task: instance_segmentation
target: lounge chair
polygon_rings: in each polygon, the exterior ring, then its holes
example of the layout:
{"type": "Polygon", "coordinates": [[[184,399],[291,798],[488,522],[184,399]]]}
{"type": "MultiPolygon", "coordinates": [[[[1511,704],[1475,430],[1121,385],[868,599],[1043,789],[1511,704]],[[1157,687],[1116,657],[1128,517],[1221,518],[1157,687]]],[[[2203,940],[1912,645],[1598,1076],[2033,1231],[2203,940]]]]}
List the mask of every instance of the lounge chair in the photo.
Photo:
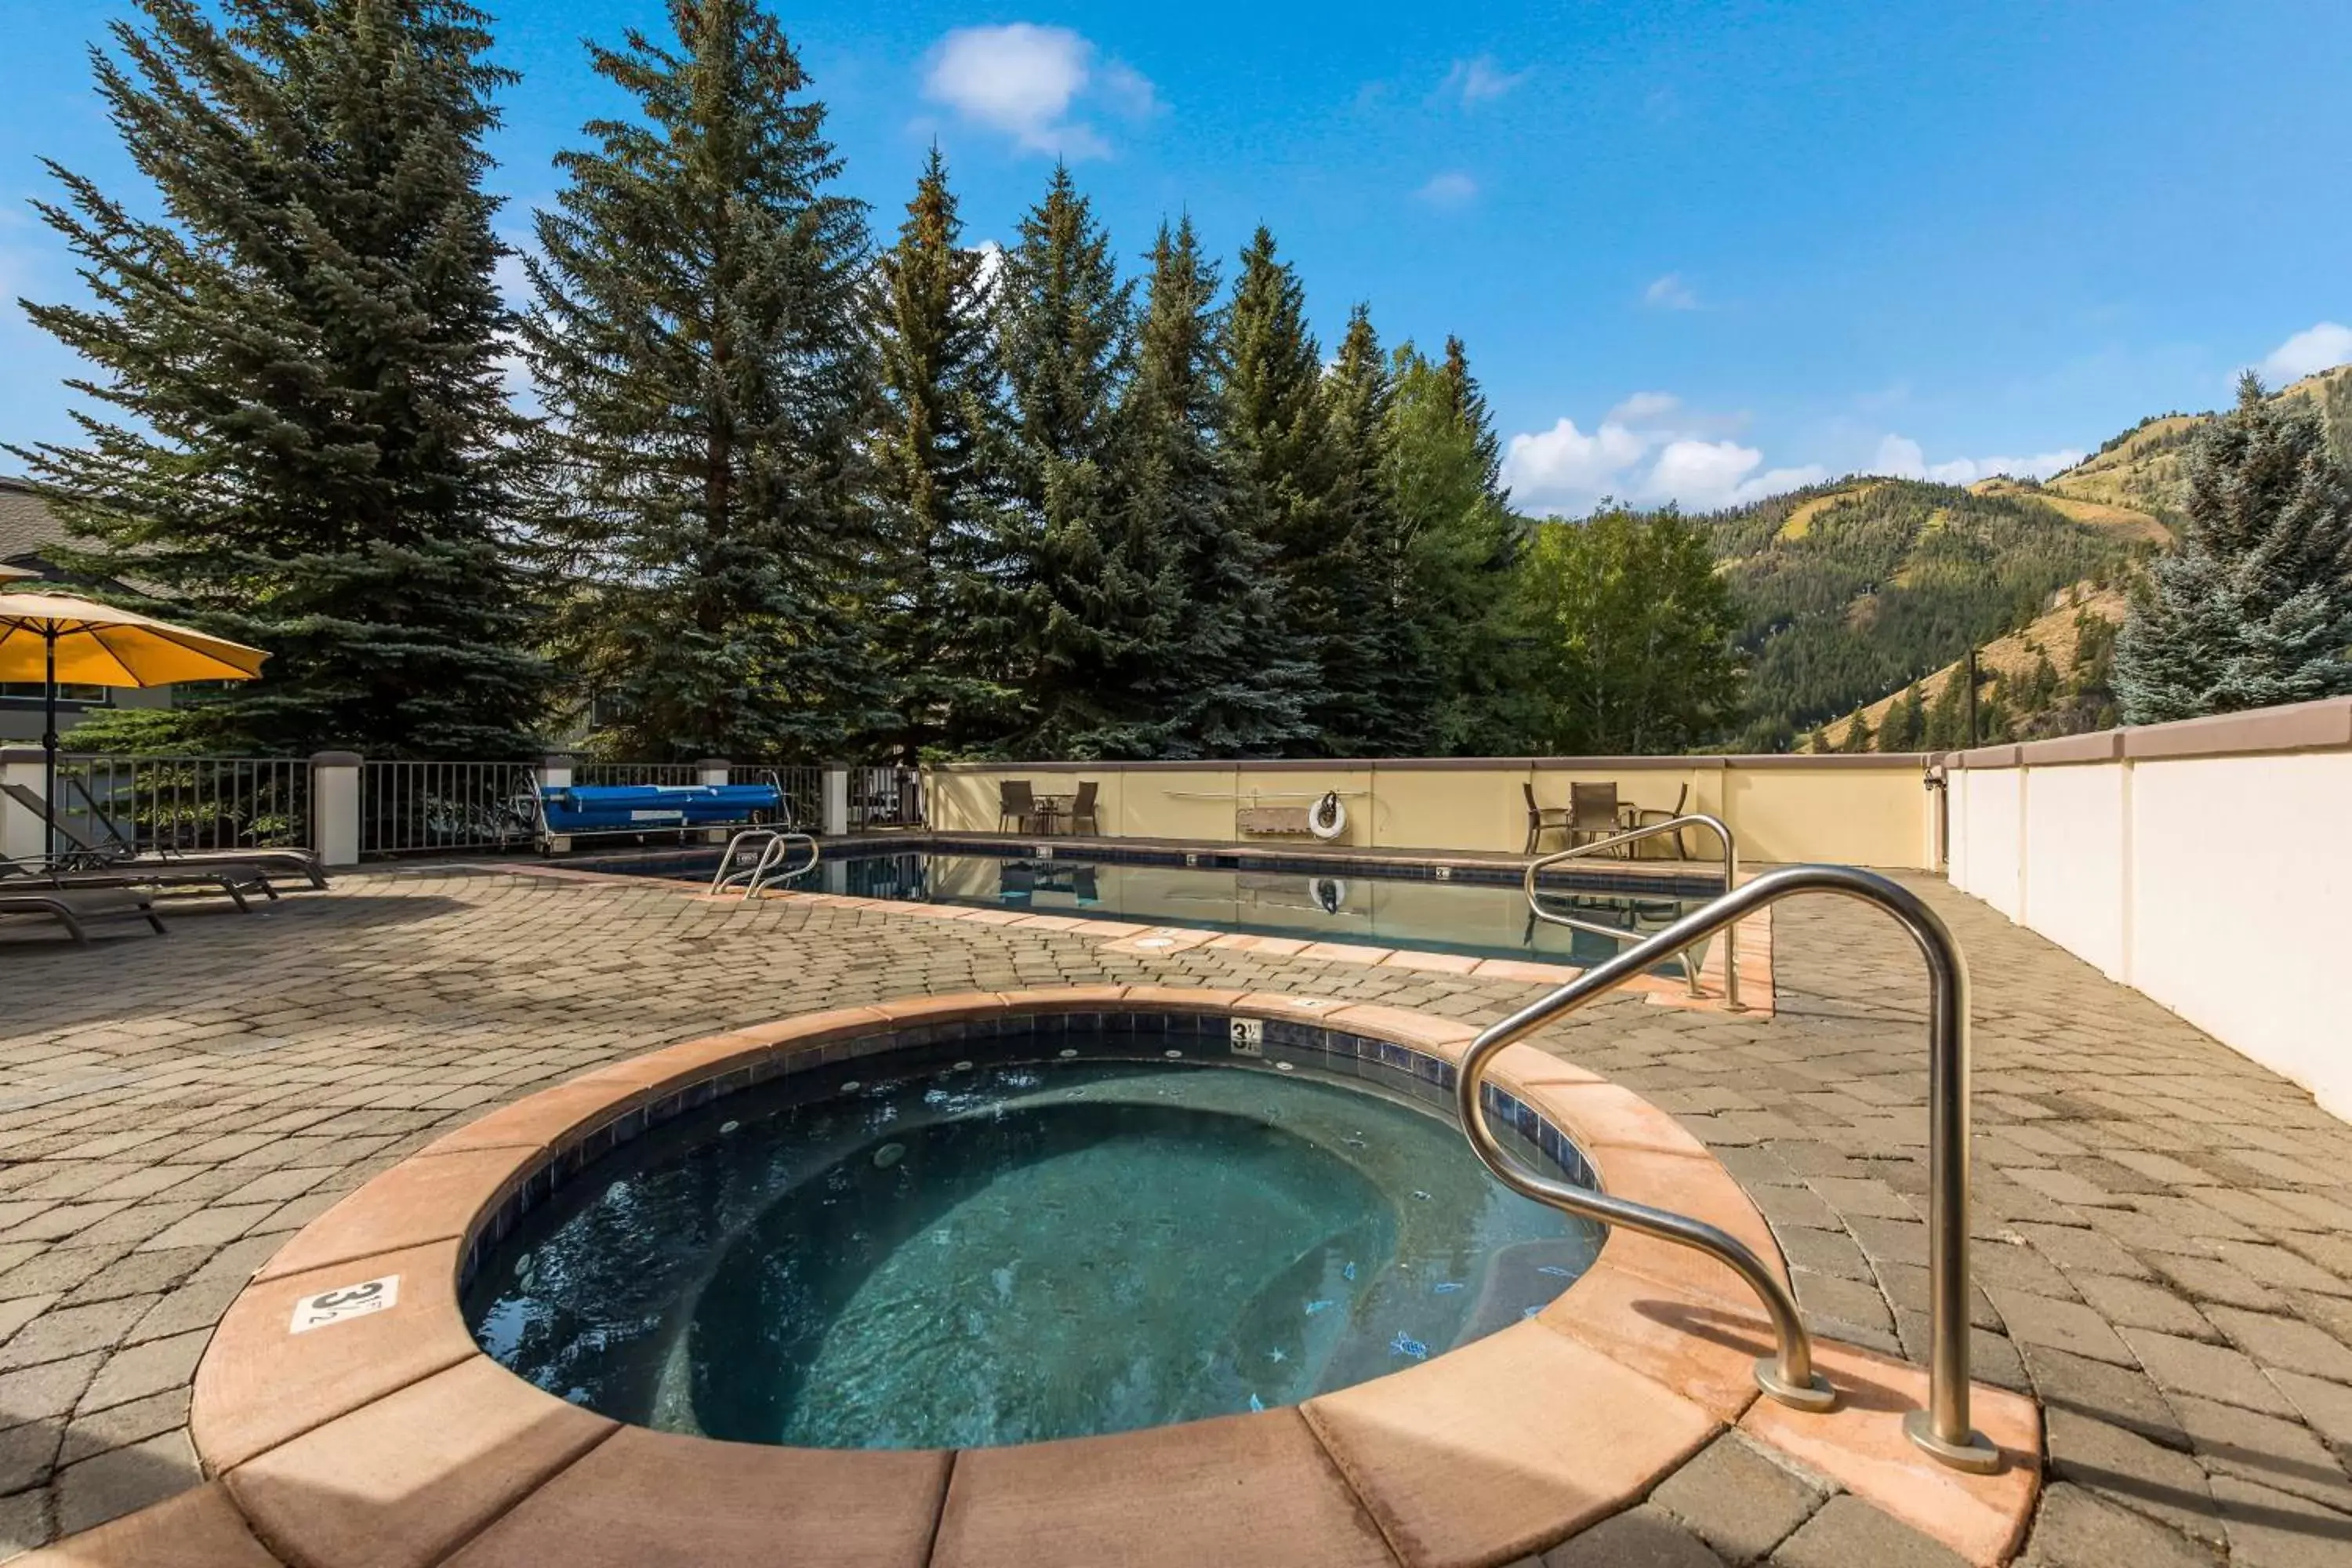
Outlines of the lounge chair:
{"type": "Polygon", "coordinates": [[[63,926],[73,942],[86,944],[89,939],[88,927],[98,921],[142,917],[159,934],[166,929],[147,894],[134,889],[65,889],[12,883],[0,888],[0,915],[36,915],[52,918],[63,926]]]}
{"type": "Polygon", "coordinates": [[[1623,826],[1620,817],[1617,787],[1615,783],[1571,783],[1567,834],[1571,846],[1604,838],[1622,831],[1623,826]]]}
{"type": "Polygon", "coordinates": [[[1098,783],[1082,780],[1068,812],[1069,831],[1074,834],[1082,831],[1090,834],[1099,834],[1097,809],[1098,783]]]}
{"type": "MultiPolygon", "coordinates": [[[[142,851],[118,837],[101,842],[80,831],[68,818],[49,810],[40,795],[25,784],[0,784],[0,792],[31,813],[84,857],[89,868],[144,868],[152,867],[189,868],[214,865],[253,868],[284,877],[300,876],[319,889],[328,886],[324,868],[316,852],[291,847],[194,850],[163,849],[142,851]]],[[[105,820],[101,815],[92,812],[95,820],[105,820]]]]}
{"type": "Polygon", "coordinates": [[[224,893],[242,911],[250,911],[246,894],[257,891],[274,900],[278,896],[258,867],[213,862],[184,867],[168,862],[114,863],[79,867],[65,861],[0,858],[0,885],[15,892],[35,888],[75,891],[138,890],[224,893]]]}
{"type": "Polygon", "coordinates": [[[1547,832],[1565,832],[1569,826],[1570,815],[1566,808],[1545,808],[1538,805],[1531,783],[1523,780],[1522,786],[1528,816],[1527,838],[1524,853],[1533,855],[1538,851],[1541,835],[1547,832]]]}

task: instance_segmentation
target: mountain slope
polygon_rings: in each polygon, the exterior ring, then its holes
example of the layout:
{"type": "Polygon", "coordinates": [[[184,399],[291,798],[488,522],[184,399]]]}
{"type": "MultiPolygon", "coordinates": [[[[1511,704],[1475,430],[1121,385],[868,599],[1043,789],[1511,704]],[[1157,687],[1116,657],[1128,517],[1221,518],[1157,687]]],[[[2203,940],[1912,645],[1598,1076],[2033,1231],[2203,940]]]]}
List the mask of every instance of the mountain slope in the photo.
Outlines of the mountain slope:
{"type": "Polygon", "coordinates": [[[1866,478],[1804,490],[1694,521],[1706,532],[1743,611],[1740,643],[1749,661],[1745,725],[1733,743],[1744,750],[1783,750],[1800,734],[1885,696],[2041,614],[2055,594],[2078,582],[2119,582],[2162,531],[2150,516],[2119,508],[2084,521],[2023,486],[1976,489],[1906,480],[1866,478]]]}

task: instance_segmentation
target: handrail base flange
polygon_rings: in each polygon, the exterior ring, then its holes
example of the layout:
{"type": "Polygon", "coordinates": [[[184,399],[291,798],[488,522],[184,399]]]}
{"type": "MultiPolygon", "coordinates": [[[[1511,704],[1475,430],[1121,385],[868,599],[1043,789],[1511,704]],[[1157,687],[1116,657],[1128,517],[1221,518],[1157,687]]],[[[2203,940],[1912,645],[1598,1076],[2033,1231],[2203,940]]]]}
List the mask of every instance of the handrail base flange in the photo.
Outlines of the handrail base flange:
{"type": "Polygon", "coordinates": [[[1931,1413],[1924,1408],[1906,1412],[1903,1429],[1913,1443],[1939,1462],[1971,1474],[1993,1474],[2000,1469],[2004,1461],[2001,1451],[1981,1433],[1971,1428],[1965,1443],[1955,1445],[1936,1434],[1931,1413]]]}
{"type": "Polygon", "coordinates": [[[1805,1386],[1794,1384],[1780,1376],[1776,1357],[1763,1357],[1755,1363],[1755,1378],[1760,1389],[1769,1396],[1792,1408],[1811,1413],[1825,1412],[1834,1407],[1837,1396],[1835,1391],[1823,1376],[1816,1371],[1805,1386]]]}

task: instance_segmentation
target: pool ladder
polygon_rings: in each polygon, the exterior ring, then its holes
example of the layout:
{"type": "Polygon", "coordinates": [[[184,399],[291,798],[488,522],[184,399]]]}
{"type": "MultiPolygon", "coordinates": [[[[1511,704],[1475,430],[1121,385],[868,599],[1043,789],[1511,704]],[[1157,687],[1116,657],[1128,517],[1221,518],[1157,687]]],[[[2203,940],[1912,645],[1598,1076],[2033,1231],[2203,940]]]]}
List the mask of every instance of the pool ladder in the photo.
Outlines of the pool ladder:
{"type": "MultiPolygon", "coordinates": [[[[1548,909],[1540,900],[1537,886],[1539,873],[1573,859],[1585,858],[1650,837],[1673,834],[1680,846],[1680,829],[1704,826],[1715,834],[1722,848],[1724,887],[1727,892],[1736,883],[1737,853],[1732,830],[1723,820],[1707,814],[1688,814],[1621,832],[1533,859],[1525,869],[1522,887],[1532,916],[1547,922],[1624,942],[1641,941],[1641,933],[1619,927],[1581,920],[1548,909]]],[[[1724,929],[1725,1006],[1733,1012],[1745,1010],[1739,998],[1736,928],[1724,929]]],[[[1680,955],[1686,988],[1693,997],[1702,996],[1697,953],[1694,947],[1680,955]]]]}
{"type": "Polygon", "coordinates": [[[712,896],[740,884],[742,899],[748,900],[768,884],[795,880],[814,868],[822,854],[816,839],[809,835],[784,828],[757,827],[740,830],[730,837],[708,889],[712,896]],[[786,863],[795,846],[805,845],[809,856],[804,863],[788,867],[786,863]],[[757,851],[746,864],[744,858],[756,846],[757,851]]]}
{"type": "Polygon", "coordinates": [[[1989,1474],[2000,1467],[2000,1451],[1969,1424],[1969,1003],[1967,967],[1947,926],[1916,894],[1884,877],[1846,866],[1794,866],[1768,872],[1724,895],[1482,1032],[1468,1047],[1457,1079],[1457,1112],[1473,1149],[1497,1179],[1522,1194],[1561,1210],[1704,1252],[1730,1268],[1758,1295],[1772,1323],[1776,1352],[1757,1362],[1756,1379],[1766,1394],[1802,1410],[1828,1409],[1836,1394],[1813,1368],[1811,1341],[1790,1287],[1745,1244],[1716,1226],[1540,1174],[1514,1159],[1489,1128],[1480,1093],[1489,1064],[1505,1047],[1578,1010],[1718,931],[1728,937],[1737,921],[1795,894],[1827,893],[1870,903],[1903,924],[1922,954],[1928,975],[1930,1389],[1928,1407],[1907,1414],[1904,1429],[1916,1445],[1948,1466],[1989,1474]]]}

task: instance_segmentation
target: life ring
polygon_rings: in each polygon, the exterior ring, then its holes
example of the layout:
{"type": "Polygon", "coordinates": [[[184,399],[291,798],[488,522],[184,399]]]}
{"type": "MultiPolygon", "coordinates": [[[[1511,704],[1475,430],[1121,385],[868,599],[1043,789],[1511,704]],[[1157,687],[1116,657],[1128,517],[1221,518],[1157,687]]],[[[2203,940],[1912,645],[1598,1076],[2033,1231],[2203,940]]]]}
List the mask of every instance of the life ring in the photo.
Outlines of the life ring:
{"type": "Polygon", "coordinates": [[[1327,915],[1335,915],[1341,912],[1346,903],[1348,891],[1346,881],[1339,878],[1320,877],[1308,879],[1309,897],[1318,910],[1327,915]]]}
{"type": "Polygon", "coordinates": [[[1309,830],[1318,840],[1330,841],[1339,838],[1346,830],[1348,818],[1345,805],[1335,790],[1325,794],[1309,810],[1307,823],[1309,830]]]}

